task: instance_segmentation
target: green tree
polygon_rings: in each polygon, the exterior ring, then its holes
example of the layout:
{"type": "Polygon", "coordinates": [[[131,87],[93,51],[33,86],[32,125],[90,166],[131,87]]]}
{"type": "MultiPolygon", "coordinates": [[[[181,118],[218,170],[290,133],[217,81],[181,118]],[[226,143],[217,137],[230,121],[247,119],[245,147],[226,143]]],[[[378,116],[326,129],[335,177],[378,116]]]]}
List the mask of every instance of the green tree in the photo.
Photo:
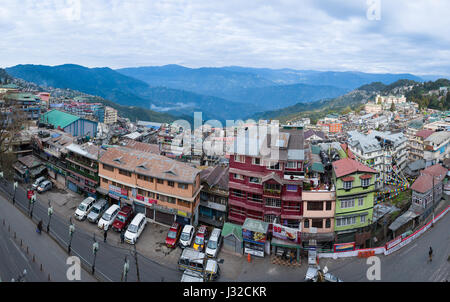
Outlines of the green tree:
{"type": "Polygon", "coordinates": [[[390,111],[393,112],[396,110],[394,102],[391,103],[390,111]]]}

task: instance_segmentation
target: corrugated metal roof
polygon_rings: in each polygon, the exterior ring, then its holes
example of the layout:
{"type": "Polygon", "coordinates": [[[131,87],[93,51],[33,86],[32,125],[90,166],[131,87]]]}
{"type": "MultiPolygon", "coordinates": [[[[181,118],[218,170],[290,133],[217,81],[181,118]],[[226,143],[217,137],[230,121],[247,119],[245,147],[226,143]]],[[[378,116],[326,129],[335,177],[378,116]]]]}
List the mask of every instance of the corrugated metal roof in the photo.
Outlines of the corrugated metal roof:
{"type": "Polygon", "coordinates": [[[55,127],[59,127],[64,128],[76,121],[80,119],[80,117],[64,112],[57,110],[54,109],[41,115],[40,120],[43,123],[48,123],[54,125],[55,127]]]}

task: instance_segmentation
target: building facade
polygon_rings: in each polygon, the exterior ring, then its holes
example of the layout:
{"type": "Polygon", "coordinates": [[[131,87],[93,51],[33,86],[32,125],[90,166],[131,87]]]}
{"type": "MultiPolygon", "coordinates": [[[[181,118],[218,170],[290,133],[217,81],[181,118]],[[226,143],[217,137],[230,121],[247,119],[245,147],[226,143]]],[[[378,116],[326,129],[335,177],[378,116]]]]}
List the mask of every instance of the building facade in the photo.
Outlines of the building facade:
{"type": "Polygon", "coordinates": [[[203,223],[221,228],[227,219],[228,209],[228,196],[229,192],[228,187],[228,183],[229,167],[217,166],[215,167],[211,167],[204,170],[200,173],[202,188],[200,197],[199,216],[199,221],[203,223]]]}

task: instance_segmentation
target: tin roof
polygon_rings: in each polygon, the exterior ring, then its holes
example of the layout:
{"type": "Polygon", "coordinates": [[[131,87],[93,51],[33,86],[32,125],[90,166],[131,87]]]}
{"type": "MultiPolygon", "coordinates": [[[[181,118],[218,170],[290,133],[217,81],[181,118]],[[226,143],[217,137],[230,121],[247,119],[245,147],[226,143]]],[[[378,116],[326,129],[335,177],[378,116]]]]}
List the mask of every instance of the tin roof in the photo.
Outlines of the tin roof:
{"type": "Polygon", "coordinates": [[[41,115],[40,120],[43,123],[47,123],[54,125],[55,127],[59,127],[64,128],[76,121],[80,119],[80,117],[64,112],[54,109],[52,110],[47,112],[41,115]]]}

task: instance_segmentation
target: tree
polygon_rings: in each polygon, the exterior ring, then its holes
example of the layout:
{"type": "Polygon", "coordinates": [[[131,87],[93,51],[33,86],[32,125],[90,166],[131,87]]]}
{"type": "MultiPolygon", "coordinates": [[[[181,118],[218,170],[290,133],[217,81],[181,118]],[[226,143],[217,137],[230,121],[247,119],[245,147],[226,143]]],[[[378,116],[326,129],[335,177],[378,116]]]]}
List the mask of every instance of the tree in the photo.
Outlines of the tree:
{"type": "Polygon", "coordinates": [[[347,114],[353,111],[352,110],[350,107],[350,106],[348,106],[342,110],[342,114],[347,114]]]}
{"type": "Polygon", "coordinates": [[[393,112],[396,110],[394,102],[391,103],[390,111],[393,112]]]}

